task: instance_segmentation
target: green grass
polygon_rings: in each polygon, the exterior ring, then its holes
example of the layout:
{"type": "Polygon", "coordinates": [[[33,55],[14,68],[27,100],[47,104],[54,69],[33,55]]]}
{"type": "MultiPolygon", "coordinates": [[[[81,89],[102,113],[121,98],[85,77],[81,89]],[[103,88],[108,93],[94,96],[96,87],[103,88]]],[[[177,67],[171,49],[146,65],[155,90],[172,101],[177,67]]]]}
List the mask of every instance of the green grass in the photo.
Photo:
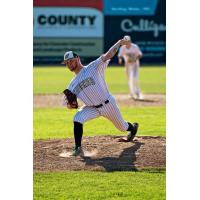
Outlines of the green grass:
{"type": "MultiPolygon", "coordinates": [[[[64,108],[35,108],[34,111],[34,139],[62,138],[73,137],[73,117],[77,110],[68,110],[64,108]]],[[[166,117],[165,119],[166,112],[165,107],[138,107],[134,108],[126,107],[121,107],[120,109],[123,116],[125,120],[132,122],[136,121],[139,122],[140,126],[138,133],[138,135],[164,136],[166,132],[165,128],[166,126],[166,117]]],[[[116,129],[112,123],[106,119],[102,117],[86,122],[84,126],[84,136],[107,135],[123,135],[123,133],[116,129]]]]}
{"type": "MultiPolygon", "coordinates": [[[[165,171],[161,172],[155,170],[156,174],[149,171],[137,172],[86,172],[82,171],[76,172],[66,172],[60,173],[56,172],[48,173],[34,173],[33,187],[34,191],[34,200],[100,200],[104,199],[119,200],[166,200],[166,176],[165,171]]],[[[33,139],[47,139],[73,137],[73,117],[76,111],[63,108],[34,108],[34,126],[33,139]]],[[[140,124],[138,135],[166,136],[166,108],[164,107],[121,107],[120,109],[125,120],[133,122],[136,121],[140,124]]],[[[61,93],[63,89],[67,86],[73,76],[66,68],[56,67],[44,67],[46,68],[35,67],[33,70],[33,88],[34,94],[38,94],[61,93]]],[[[147,67],[145,68],[140,68],[140,84],[142,92],[147,93],[165,93],[166,87],[166,67],[147,67]]],[[[120,135],[124,134],[116,129],[111,122],[102,117],[88,122],[84,126],[84,136],[107,135],[120,135]]],[[[119,68],[114,67],[106,69],[106,80],[111,93],[128,93],[128,89],[125,71],[123,67],[119,68]]]]}
{"type": "MultiPolygon", "coordinates": [[[[61,93],[66,86],[68,85],[70,81],[73,77],[73,73],[69,72],[69,70],[64,67],[33,67],[33,90],[34,94],[42,94],[57,93],[61,93]]],[[[166,67],[141,67],[139,72],[140,86],[143,93],[166,93],[166,67]]],[[[108,85],[109,89],[111,93],[128,93],[128,86],[126,77],[125,68],[123,67],[109,67],[106,71],[106,81],[108,85]]]]}
{"type": "Polygon", "coordinates": [[[157,173],[135,172],[114,172],[110,173],[98,172],[67,172],[63,173],[34,173],[34,200],[100,200],[134,200],[166,200],[166,187],[165,189],[166,176],[165,172],[157,173]]]}

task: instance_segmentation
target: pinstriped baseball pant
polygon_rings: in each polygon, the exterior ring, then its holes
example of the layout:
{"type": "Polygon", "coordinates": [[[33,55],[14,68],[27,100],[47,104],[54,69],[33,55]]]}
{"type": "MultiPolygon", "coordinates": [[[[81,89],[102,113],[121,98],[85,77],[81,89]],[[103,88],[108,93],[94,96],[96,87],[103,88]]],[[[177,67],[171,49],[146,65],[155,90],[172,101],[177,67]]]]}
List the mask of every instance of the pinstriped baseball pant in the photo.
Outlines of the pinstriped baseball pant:
{"type": "Polygon", "coordinates": [[[105,104],[103,104],[103,106],[99,108],[97,108],[90,106],[85,106],[79,109],[79,110],[74,117],[74,121],[84,124],[85,122],[93,119],[102,116],[110,120],[115,126],[118,130],[123,131],[127,131],[128,127],[129,127],[128,122],[126,122],[123,118],[119,109],[113,96],[108,97],[109,103],[105,104]]]}

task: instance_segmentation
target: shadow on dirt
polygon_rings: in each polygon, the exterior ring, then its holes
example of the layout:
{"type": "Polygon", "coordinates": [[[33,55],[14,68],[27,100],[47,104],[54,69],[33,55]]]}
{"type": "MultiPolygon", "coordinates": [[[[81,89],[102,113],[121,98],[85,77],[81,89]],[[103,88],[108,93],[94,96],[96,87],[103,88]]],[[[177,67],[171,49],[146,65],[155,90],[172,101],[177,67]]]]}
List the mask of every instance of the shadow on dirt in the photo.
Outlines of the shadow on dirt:
{"type": "Polygon", "coordinates": [[[118,171],[138,171],[134,164],[134,163],[136,160],[136,154],[137,150],[145,143],[140,142],[136,141],[138,142],[134,142],[133,146],[130,147],[123,150],[119,157],[109,157],[99,158],[83,157],[82,163],[83,162],[85,162],[85,165],[97,165],[103,167],[107,172],[118,171]]]}

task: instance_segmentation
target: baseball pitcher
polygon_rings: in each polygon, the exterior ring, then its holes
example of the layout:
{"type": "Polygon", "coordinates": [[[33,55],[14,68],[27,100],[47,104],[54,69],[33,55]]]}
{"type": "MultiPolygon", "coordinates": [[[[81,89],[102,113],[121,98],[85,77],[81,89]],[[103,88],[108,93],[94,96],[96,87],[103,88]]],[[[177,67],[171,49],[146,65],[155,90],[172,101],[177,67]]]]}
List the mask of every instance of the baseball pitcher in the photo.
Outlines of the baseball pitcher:
{"type": "Polygon", "coordinates": [[[135,136],[137,132],[138,127],[138,123],[131,123],[124,120],[116,103],[115,99],[108,90],[105,80],[104,73],[107,66],[110,60],[116,53],[121,45],[126,45],[129,43],[125,40],[121,39],[108,50],[108,52],[102,55],[98,58],[86,66],[83,66],[80,60],[80,58],[75,52],[69,51],[64,54],[64,60],[61,64],[65,64],[68,69],[75,74],[68,87],[63,91],[64,95],[64,104],[70,109],[74,109],[78,107],[77,98],[79,98],[85,105],[79,109],[75,115],[73,120],[74,124],[74,130],[75,146],[72,152],[72,156],[85,155],[81,147],[81,144],[83,132],[83,125],[85,122],[101,116],[106,118],[111,121],[118,130],[123,131],[127,131],[129,132],[126,138],[126,142],[132,141],[135,136]]]}
{"type": "Polygon", "coordinates": [[[127,43],[120,48],[118,55],[118,60],[119,64],[122,64],[122,59],[124,59],[125,64],[128,83],[130,93],[130,97],[136,99],[140,99],[141,97],[141,95],[139,87],[139,80],[138,78],[139,74],[140,58],[142,57],[142,53],[139,47],[135,44],[131,42],[131,37],[129,36],[125,36],[124,39],[127,40],[127,43]]]}

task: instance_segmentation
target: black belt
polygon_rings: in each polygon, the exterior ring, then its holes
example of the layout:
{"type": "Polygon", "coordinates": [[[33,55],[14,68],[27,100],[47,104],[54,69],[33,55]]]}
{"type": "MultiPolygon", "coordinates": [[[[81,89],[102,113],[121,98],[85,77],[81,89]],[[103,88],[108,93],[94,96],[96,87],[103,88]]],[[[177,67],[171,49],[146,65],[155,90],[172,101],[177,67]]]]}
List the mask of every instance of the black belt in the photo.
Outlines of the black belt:
{"type": "MultiPolygon", "coordinates": [[[[99,108],[103,106],[103,104],[100,104],[93,107],[98,108],[99,108]]],[[[104,102],[105,104],[109,103],[109,100],[107,100],[104,102]]]]}

